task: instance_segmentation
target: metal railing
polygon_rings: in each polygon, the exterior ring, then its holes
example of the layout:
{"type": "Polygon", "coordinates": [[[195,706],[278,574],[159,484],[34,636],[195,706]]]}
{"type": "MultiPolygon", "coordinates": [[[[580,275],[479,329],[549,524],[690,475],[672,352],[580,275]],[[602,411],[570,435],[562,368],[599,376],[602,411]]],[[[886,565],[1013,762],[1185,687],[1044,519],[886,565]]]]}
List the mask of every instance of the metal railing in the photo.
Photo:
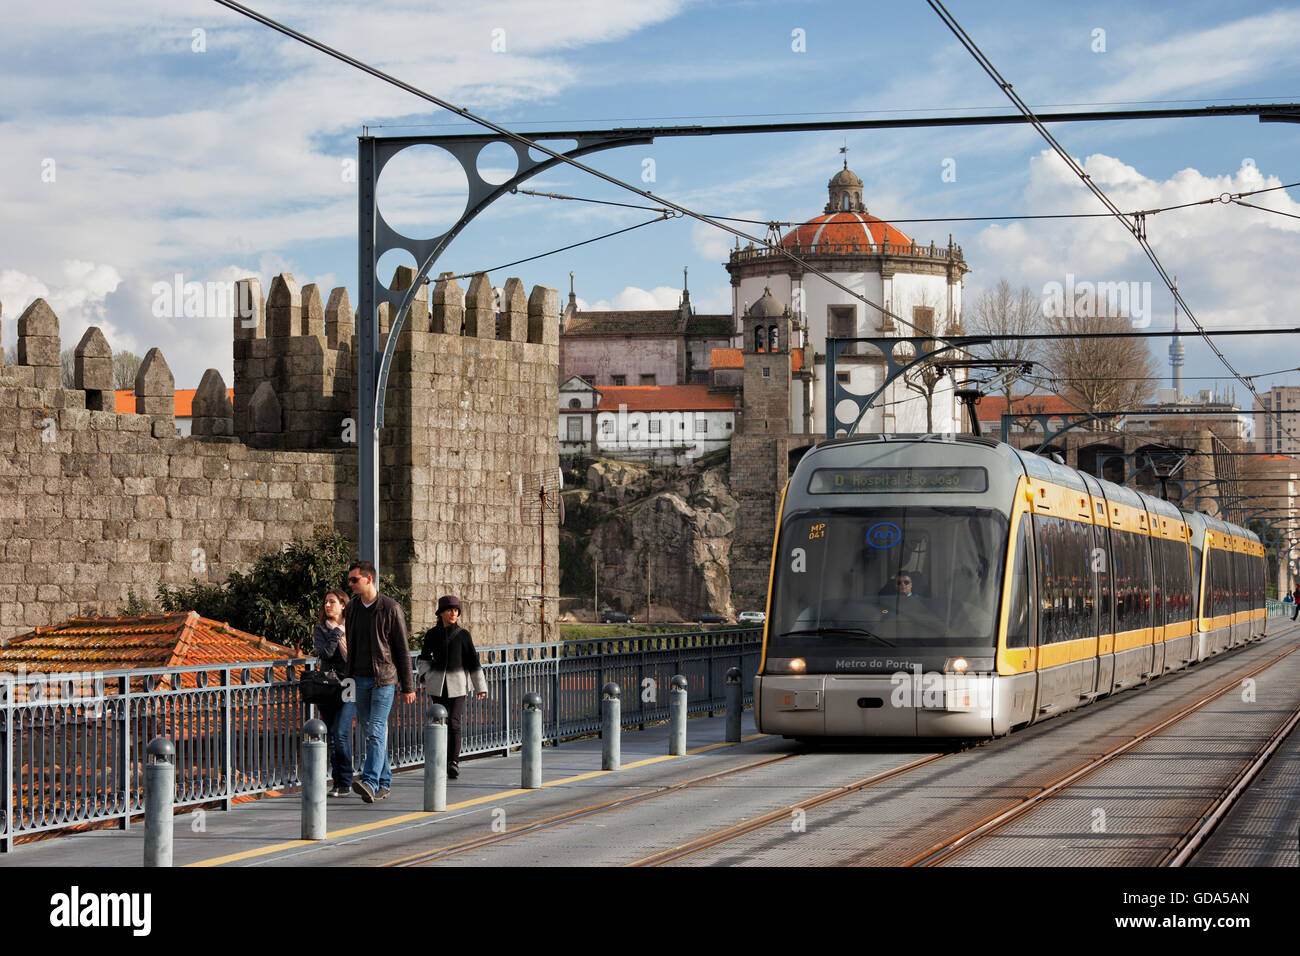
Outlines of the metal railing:
{"type": "MultiPolygon", "coordinates": [[[[123,830],[143,811],[143,773],[146,745],[155,736],[169,736],[176,748],[176,807],[215,803],[228,810],[235,798],[297,785],[300,730],[310,713],[299,697],[298,680],[316,661],[306,658],[254,664],[127,670],[74,675],[54,673],[0,676],[0,852],[10,850],[19,836],[116,820],[123,830]]],[[[599,640],[481,648],[489,695],[485,700],[469,698],[463,722],[463,755],[508,750],[522,743],[522,696],[535,691],[543,698],[544,738],[555,742],[600,731],[600,689],[610,680],[623,689],[622,723],[625,728],[668,719],[668,683],[675,673],[687,677],[691,714],[725,709],[725,673],[740,666],[748,701],[758,664],[762,631],[748,628],[599,640]]],[[[391,765],[396,769],[423,764],[423,721],[428,700],[421,695],[411,705],[398,698],[390,714],[388,744],[391,765]]],[[[363,756],[354,727],[354,765],[360,767],[363,756]]]]}

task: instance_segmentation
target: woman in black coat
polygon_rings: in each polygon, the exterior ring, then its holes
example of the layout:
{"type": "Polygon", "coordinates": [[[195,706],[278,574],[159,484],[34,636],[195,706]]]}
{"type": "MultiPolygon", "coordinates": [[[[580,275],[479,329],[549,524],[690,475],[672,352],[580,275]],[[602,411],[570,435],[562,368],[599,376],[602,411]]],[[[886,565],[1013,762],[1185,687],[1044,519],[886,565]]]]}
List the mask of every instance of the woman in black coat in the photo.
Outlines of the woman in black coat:
{"type": "MultiPolygon", "coordinates": [[[[317,705],[323,722],[327,725],[329,750],[332,772],[332,785],[328,797],[347,797],[351,792],[353,775],[352,726],[355,716],[355,700],[345,698],[337,703],[317,705]]],[[[347,593],[340,589],[332,589],[325,594],[318,622],[313,632],[313,644],[322,672],[333,672],[341,681],[347,676],[348,649],[343,620],[343,611],[349,600],[347,593]]]]}
{"type": "Polygon", "coordinates": [[[461,744],[461,728],[466,703],[471,687],[479,699],[487,697],[487,686],[479,658],[469,631],[459,626],[460,603],[457,597],[449,595],[439,598],[437,613],[440,623],[426,631],[418,661],[419,681],[430,698],[429,704],[439,703],[448,710],[448,736],[447,775],[450,780],[459,777],[459,759],[461,744]]]}

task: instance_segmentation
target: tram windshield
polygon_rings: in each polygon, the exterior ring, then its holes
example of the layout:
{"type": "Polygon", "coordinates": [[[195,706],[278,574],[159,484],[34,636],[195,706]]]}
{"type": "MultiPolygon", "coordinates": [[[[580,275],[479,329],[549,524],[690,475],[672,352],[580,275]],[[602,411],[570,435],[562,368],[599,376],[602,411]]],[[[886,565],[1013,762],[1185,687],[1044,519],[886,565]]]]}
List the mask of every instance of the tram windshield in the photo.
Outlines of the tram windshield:
{"type": "Polygon", "coordinates": [[[891,670],[916,664],[941,667],[944,658],[960,655],[992,657],[1009,526],[1007,516],[986,508],[909,506],[905,507],[852,508],[796,513],[784,523],[779,546],[769,639],[769,657],[804,657],[809,670],[891,670]]]}

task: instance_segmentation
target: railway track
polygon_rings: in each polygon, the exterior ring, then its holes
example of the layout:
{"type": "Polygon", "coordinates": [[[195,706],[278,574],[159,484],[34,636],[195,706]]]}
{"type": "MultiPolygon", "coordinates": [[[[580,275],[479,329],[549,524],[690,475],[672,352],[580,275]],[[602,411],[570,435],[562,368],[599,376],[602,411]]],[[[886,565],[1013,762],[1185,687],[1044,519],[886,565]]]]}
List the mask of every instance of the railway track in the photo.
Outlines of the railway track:
{"type": "Polygon", "coordinates": [[[1173,850],[1161,862],[1161,866],[1182,867],[1191,862],[1204,843],[1236,804],[1251,783],[1271,760],[1278,749],[1300,722],[1300,705],[1298,705],[1259,750],[1254,759],[1242,770],[1214,803],[1203,814],[1195,829],[1173,850]]]}
{"type": "Polygon", "coordinates": [[[382,865],[400,867],[417,866],[491,846],[598,814],[643,803],[752,770],[803,756],[806,751],[797,751],[767,757],[730,768],[713,772],[673,784],[661,786],[647,792],[568,810],[521,826],[488,836],[463,841],[388,862],[382,865]]]}
{"type": "MultiPolygon", "coordinates": [[[[970,849],[975,843],[999,832],[1028,811],[1061,794],[1116,758],[1159,735],[1240,686],[1241,681],[1254,676],[1274,666],[1300,648],[1293,647],[1243,674],[1239,674],[1178,712],[1022,798],[1014,805],[993,814],[913,856],[903,866],[932,866],[939,865],[970,849]]],[[[1237,797],[1300,718],[1300,707],[1272,735],[1260,753],[1202,816],[1199,826],[1186,836],[1179,847],[1167,854],[1164,864],[1169,866],[1176,859],[1182,864],[1211,831],[1237,797]]]]}
{"type": "MultiPolygon", "coordinates": [[[[1194,702],[1107,751],[1068,771],[1020,798],[1010,807],[1005,806],[937,842],[920,848],[901,864],[905,866],[928,866],[940,863],[963,851],[975,842],[1002,829],[1008,823],[1149,739],[1165,731],[1240,686],[1241,681],[1267,670],[1300,648],[1293,647],[1244,672],[1239,672],[1194,702]]],[[[849,784],[831,789],[802,801],[705,835],[682,845],[644,857],[629,865],[636,866],[658,866],[677,862],[694,854],[721,846],[746,834],[789,820],[792,812],[820,807],[934,763],[953,754],[933,754],[849,784]]],[[[840,863],[867,865],[879,862],[869,853],[840,863]]],[[[1250,781],[1245,780],[1227,790],[1238,794],[1250,781]]],[[[1280,729],[1271,743],[1273,750],[1286,734],[1280,729]]],[[[1227,809],[1206,811],[1218,821],[1227,809]]],[[[1207,828],[1198,843],[1209,833],[1207,828]]],[[[1126,700],[1121,694],[1116,700],[1126,700]]]]}

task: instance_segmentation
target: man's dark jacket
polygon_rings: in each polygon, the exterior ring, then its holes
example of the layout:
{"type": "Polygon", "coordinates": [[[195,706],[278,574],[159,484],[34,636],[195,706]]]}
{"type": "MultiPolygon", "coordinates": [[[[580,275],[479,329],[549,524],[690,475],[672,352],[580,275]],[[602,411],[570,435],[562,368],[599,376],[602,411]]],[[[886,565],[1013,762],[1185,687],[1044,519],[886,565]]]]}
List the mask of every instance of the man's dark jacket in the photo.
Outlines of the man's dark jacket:
{"type": "Polygon", "coordinates": [[[357,651],[359,642],[367,641],[375,686],[399,684],[402,694],[414,693],[414,683],[411,666],[406,622],[400,605],[386,595],[378,594],[372,609],[374,627],[367,633],[360,633],[354,623],[358,611],[364,611],[360,597],[355,595],[344,610],[345,629],[349,643],[348,676],[355,677],[353,666],[361,656],[357,651]]]}

